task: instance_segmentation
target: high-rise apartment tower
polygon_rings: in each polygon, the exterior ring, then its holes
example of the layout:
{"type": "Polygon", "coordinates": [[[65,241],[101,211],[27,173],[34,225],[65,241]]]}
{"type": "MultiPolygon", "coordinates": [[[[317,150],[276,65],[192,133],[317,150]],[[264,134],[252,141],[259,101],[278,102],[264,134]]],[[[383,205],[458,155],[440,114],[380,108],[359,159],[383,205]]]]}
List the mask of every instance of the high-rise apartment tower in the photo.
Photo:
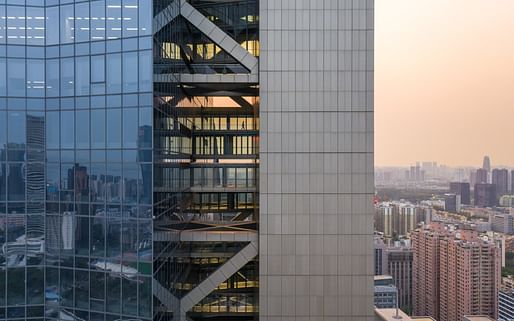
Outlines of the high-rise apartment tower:
{"type": "Polygon", "coordinates": [[[479,237],[477,231],[455,230],[434,222],[431,226],[413,231],[413,273],[414,311],[415,315],[427,314],[441,321],[460,321],[466,315],[487,315],[491,317],[497,317],[498,294],[501,274],[501,264],[500,250],[494,242],[479,237]]]}

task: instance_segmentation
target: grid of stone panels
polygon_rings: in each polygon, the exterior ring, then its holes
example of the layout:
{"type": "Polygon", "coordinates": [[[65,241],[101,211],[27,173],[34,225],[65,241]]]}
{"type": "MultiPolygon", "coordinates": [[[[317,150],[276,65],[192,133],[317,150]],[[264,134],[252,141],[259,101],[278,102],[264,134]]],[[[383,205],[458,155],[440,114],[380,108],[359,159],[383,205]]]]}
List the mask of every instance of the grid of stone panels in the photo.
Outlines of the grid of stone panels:
{"type": "Polygon", "coordinates": [[[261,109],[260,244],[260,319],[270,321],[291,318],[297,320],[333,320],[356,321],[373,320],[373,216],[372,197],[374,192],[373,171],[373,26],[374,2],[370,0],[319,0],[281,1],[261,0],[260,6],[261,57],[260,62],[261,109]]]}

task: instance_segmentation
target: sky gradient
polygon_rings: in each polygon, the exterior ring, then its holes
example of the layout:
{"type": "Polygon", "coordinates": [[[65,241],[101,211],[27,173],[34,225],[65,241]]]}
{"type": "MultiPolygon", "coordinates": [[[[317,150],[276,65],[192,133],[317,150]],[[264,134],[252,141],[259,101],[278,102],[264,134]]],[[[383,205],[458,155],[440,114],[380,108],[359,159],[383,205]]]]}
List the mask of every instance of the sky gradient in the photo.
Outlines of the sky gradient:
{"type": "Polygon", "coordinates": [[[485,153],[491,157],[492,165],[514,165],[514,0],[376,0],[375,47],[375,156],[376,166],[409,165],[418,160],[433,160],[450,166],[467,165],[480,166],[485,153]]]}

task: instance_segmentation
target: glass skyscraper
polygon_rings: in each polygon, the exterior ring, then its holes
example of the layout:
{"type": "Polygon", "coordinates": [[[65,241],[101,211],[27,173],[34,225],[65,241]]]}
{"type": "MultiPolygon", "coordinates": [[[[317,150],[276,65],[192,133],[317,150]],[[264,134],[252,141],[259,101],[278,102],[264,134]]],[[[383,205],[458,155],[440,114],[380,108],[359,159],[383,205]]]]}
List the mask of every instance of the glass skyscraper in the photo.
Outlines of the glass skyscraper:
{"type": "Polygon", "coordinates": [[[293,317],[320,320],[372,321],[373,285],[372,207],[373,183],[373,0],[305,0],[299,1],[237,0],[0,0],[0,320],[181,321],[275,320],[293,317]]]}

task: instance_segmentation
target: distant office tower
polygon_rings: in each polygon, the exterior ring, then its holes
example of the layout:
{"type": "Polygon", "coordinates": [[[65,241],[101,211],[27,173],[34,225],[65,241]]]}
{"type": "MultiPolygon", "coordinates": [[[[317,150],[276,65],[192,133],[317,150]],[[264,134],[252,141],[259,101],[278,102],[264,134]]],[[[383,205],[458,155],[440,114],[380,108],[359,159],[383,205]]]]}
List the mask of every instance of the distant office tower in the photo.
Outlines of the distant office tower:
{"type": "Polygon", "coordinates": [[[404,176],[405,174],[405,180],[408,181],[411,179],[410,176],[410,171],[408,170],[406,170],[404,176]]]}
{"type": "Polygon", "coordinates": [[[419,182],[424,181],[426,177],[426,173],[425,171],[421,169],[419,161],[415,166],[410,166],[409,171],[408,169],[405,173],[405,177],[407,181],[408,180],[414,182],[419,182]]]}
{"type": "Polygon", "coordinates": [[[482,184],[475,184],[474,193],[474,205],[478,207],[492,207],[497,205],[496,190],[496,186],[492,184],[480,183],[482,184]]]}
{"type": "Polygon", "coordinates": [[[498,321],[514,321],[514,290],[505,288],[503,288],[499,291],[498,300],[498,321]]]}
{"type": "Polygon", "coordinates": [[[449,186],[449,192],[455,194],[460,195],[461,204],[467,205],[471,205],[470,188],[470,183],[460,182],[451,182],[449,186]]]}
{"type": "Polygon", "coordinates": [[[460,195],[456,194],[446,194],[444,195],[445,205],[445,210],[448,212],[456,213],[460,212],[461,204],[461,202],[460,195]]]}
{"type": "Polygon", "coordinates": [[[496,196],[498,200],[501,196],[509,194],[508,193],[508,191],[509,173],[507,169],[494,169],[492,172],[492,184],[496,186],[496,196]]]}
{"type": "Polygon", "coordinates": [[[413,276],[412,272],[413,256],[413,252],[411,247],[405,247],[391,247],[386,250],[387,256],[387,274],[393,277],[394,284],[398,290],[399,307],[405,311],[412,311],[412,296],[413,276]]]}
{"type": "Polygon", "coordinates": [[[482,168],[486,170],[488,172],[492,171],[491,170],[491,162],[489,156],[485,156],[483,160],[483,166],[482,168]]]}
{"type": "Polygon", "coordinates": [[[475,184],[484,183],[488,183],[488,174],[489,172],[485,169],[481,168],[476,171],[476,177],[475,184]]]}
{"type": "Polygon", "coordinates": [[[470,170],[469,177],[470,187],[473,187],[474,188],[475,183],[476,185],[477,179],[477,172],[473,170],[471,172],[470,170]]]}
{"type": "Polygon", "coordinates": [[[514,169],[513,171],[509,173],[511,174],[510,177],[510,192],[513,196],[514,194],[514,169]]]}
{"type": "Polygon", "coordinates": [[[410,180],[412,181],[416,181],[416,168],[415,166],[411,166],[410,169],[410,180]]]}
{"type": "Polygon", "coordinates": [[[474,231],[449,230],[440,224],[433,224],[432,226],[417,230],[413,234],[413,249],[414,255],[413,270],[414,282],[413,286],[414,298],[414,315],[428,314],[440,321],[461,321],[464,315],[487,315],[493,317],[497,317],[497,293],[499,288],[501,273],[501,260],[499,251],[494,242],[484,240],[474,231]],[[436,287],[432,283],[437,283],[436,287]]]}

